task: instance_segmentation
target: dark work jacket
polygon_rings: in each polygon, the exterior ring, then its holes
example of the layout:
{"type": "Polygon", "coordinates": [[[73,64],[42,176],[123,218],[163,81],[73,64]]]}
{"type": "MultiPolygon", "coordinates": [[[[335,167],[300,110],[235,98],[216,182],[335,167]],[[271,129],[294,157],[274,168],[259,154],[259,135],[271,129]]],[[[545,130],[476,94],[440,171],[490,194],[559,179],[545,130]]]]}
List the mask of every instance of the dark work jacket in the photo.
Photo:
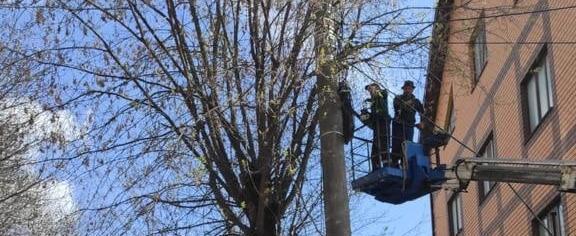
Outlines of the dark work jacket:
{"type": "Polygon", "coordinates": [[[354,111],[352,105],[352,97],[350,93],[351,89],[349,87],[346,82],[340,82],[339,84],[338,93],[340,97],[342,104],[343,131],[345,144],[348,144],[352,140],[354,133],[355,128],[354,123],[354,111]]]}
{"type": "Polygon", "coordinates": [[[378,94],[371,97],[370,118],[369,120],[364,122],[368,126],[373,129],[375,129],[377,125],[385,125],[390,118],[388,111],[387,96],[387,92],[383,90],[378,94]]]}
{"type": "Polygon", "coordinates": [[[374,121],[384,120],[388,120],[389,118],[388,106],[387,101],[387,93],[385,90],[381,90],[379,93],[371,98],[372,102],[371,103],[371,115],[374,121]]]}
{"type": "Polygon", "coordinates": [[[423,106],[419,100],[412,94],[403,94],[395,97],[393,104],[395,113],[394,120],[397,122],[410,125],[414,125],[416,121],[415,116],[416,112],[423,113],[423,106]]]}

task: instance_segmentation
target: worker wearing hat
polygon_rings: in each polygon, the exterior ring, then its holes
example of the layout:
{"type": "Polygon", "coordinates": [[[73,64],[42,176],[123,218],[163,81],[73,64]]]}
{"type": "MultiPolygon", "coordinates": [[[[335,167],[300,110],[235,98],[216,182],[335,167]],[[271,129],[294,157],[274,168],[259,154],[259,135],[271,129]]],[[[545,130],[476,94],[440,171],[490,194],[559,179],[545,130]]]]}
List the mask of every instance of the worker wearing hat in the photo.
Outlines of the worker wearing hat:
{"type": "Polygon", "coordinates": [[[392,166],[398,166],[401,161],[403,156],[402,147],[402,143],[405,141],[412,141],[414,134],[414,127],[417,126],[415,116],[417,112],[421,114],[423,113],[423,108],[422,104],[413,94],[415,87],[413,82],[407,79],[402,87],[403,94],[396,96],[393,101],[394,111],[394,118],[392,122],[392,166]]]}
{"type": "Polygon", "coordinates": [[[362,109],[361,114],[361,121],[373,130],[373,139],[371,156],[372,170],[376,170],[380,168],[388,162],[389,138],[390,117],[388,111],[387,94],[386,90],[382,90],[377,83],[373,83],[366,86],[365,88],[370,94],[371,98],[369,99],[370,103],[370,112],[366,109],[362,109]]]}

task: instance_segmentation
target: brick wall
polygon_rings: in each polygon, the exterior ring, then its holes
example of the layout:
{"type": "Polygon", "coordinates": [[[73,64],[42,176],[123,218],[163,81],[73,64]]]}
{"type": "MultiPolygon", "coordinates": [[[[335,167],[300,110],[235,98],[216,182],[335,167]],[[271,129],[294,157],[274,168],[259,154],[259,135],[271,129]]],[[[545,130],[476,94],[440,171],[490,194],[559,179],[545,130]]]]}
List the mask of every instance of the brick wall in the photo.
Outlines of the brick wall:
{"type": "MultiPolygon", "coordinates": [[[[452,87],[456,122],[454,136],[478,152],[488,136],[492,133],[497,157],[504,158],[539,160],[552,159],[576,159],[576,45],[562,42],[576,42],[576,7],[576,1],[569,0],[474,0],[465,8],[461,7],[462,0],[455,0],[451,15],[448,51],[442,76],[442,81],[435,120],[439,126],[444,127],[450,92],[452,87]],[[555,106],[532,135],[525,135],[524,130],[521,83],[543,48],[546,48],[551,70],[555,106]],[[488,60],[477,85],[472,82],[473,72],[472,49],[470,43],[478,19],[458,20],[464,18],[478,18],[481,14],[484,8],[488,47],[488,60]],[[564,7],[568,9],[519,14],[519,13],[564,7]],[[556,42],[547,44],[537,43],[514,44],[505,42],[556,42]],[[511,16],[495,17],[490,16],[507,14],[511,16]]],[[[461,193],[463,204],[463,230],[460,235],[531,235],[533,216],[511,190],[511,185],[538,214],[555,199],[560,198],[563,203],[566,235],[576,235],[576,194],[561,194],[549,186],[498,183],[485,199],[480,202],[477,184],[472,182],[465,193],[461,193]]],[[[433,203],[434,231],[438,236],[449,235],[449,221],[447,203],[453,193],[444,190],[432,194],[433,203]]],[[[475,155],[452,140],[441,154],[442,162],[450,164],[457,157],[470,157],[475,155]]]]}

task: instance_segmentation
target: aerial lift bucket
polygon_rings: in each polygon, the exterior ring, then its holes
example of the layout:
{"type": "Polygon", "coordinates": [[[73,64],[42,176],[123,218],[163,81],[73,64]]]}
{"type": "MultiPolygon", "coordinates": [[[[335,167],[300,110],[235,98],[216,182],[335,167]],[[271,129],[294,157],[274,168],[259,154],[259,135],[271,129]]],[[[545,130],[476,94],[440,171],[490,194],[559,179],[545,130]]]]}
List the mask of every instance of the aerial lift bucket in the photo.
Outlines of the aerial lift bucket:
{"type": "Polygon", "coordinates": [[[380,168],[374,171],[365,176],[352,181],[352,186],[354,190],[366,193],[374,196],[376,200],[383,202],[394,204],[399,204],[416,199],[427,194],[440,189],[440,185],[445,181],[445,166],[439,166],[433,169],[431,167],[429,157],[425,154],[423,145],[411,142],[405,142],[404,151],[406,158],[405,169],[389,167],[380,168]]]}

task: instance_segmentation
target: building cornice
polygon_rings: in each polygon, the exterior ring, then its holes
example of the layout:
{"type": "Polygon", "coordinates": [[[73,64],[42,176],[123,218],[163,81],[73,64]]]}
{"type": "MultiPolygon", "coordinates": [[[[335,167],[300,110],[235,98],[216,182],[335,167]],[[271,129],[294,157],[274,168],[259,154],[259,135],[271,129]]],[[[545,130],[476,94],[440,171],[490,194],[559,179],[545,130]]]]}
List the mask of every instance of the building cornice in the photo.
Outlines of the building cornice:
{"type": "MultiPolygon", "coordinates": [[[[444,67],[445,62],[448,49],[448,41],[450,32],[449,21],[453,6],[453,0],[439,0],[437,5],[431,39],[425,87],[424,102],[424,116],[432,121],[436,121],[437,106],[441,90],[444,67]]],[[[426,124],[422,137],[431,133],[434,128],[433,124],[426,124]]]]}

